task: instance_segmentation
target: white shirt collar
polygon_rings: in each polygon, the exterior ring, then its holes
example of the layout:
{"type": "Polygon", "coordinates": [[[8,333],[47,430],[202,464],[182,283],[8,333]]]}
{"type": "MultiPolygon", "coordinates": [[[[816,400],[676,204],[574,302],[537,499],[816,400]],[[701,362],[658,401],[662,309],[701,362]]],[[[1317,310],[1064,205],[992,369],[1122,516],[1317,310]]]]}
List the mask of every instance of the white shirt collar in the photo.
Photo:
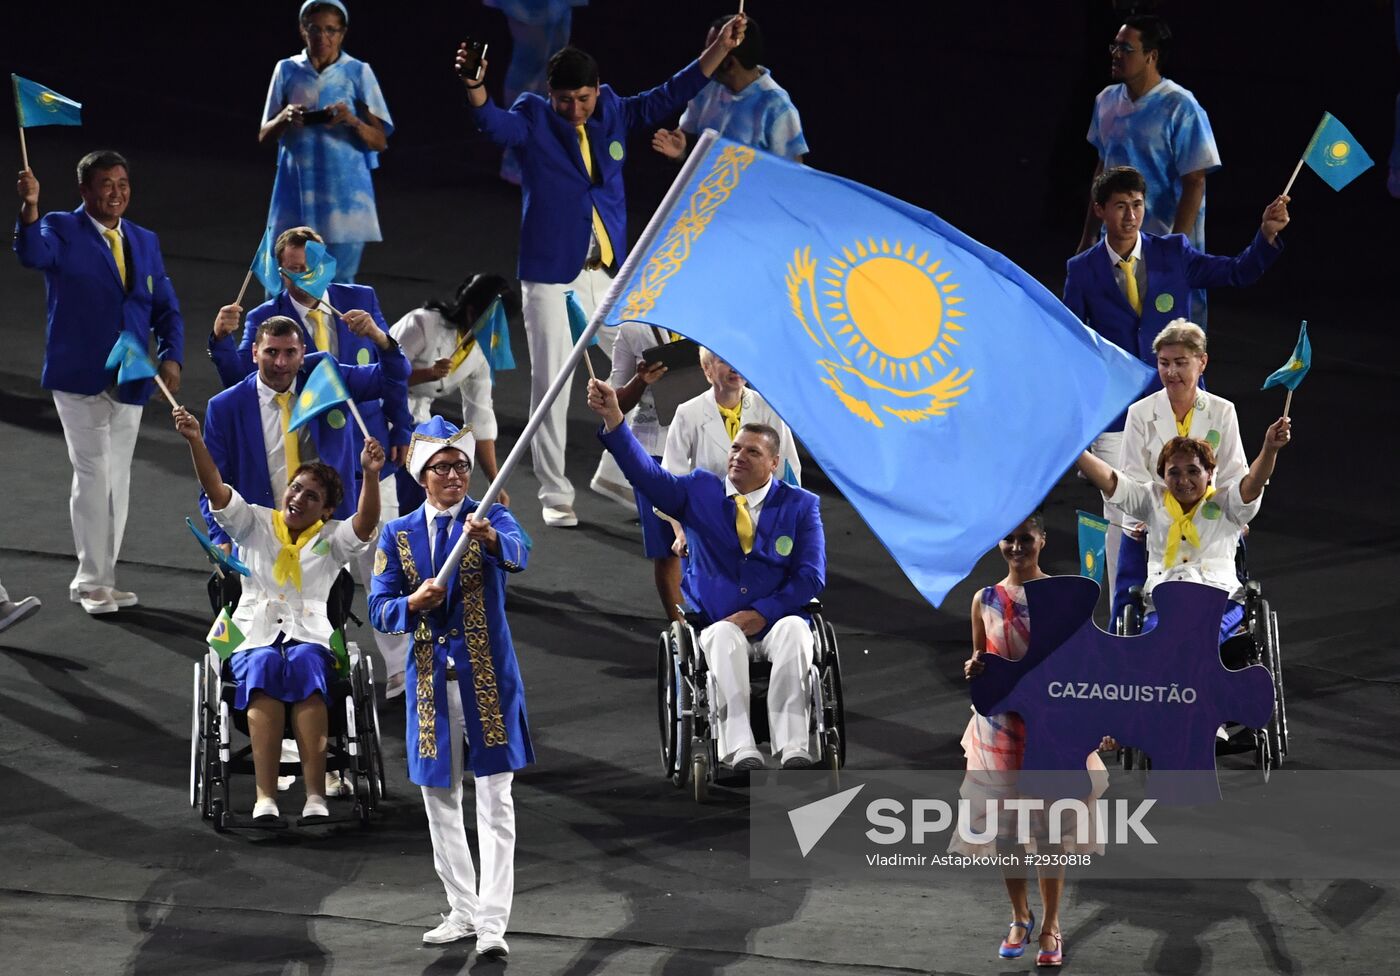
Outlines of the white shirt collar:
{"type": "Polygon", "coordinates": [[[424,506],[424,510],[427,523],[429,529],[433,529],[435,519],[442,514],[447,514],[455,521],[463,506],[466,500],[464,497],[463,501],[459,502],[446,510],[439,510],[433,505],[431,501],[425,501],[424,506]]]}
{"type": "MultiPolygon", "coordinates": [[[[1104,250],[1112,268],[1116,269],[1120,261],[1124,259],[1109,245],[1107,237],[1104,238],[1104,250]]],[[[1138,231],[1134,246],[1129,257],[1139,261],[1141,260],[1142,245],[1142,234],[1138,231]]]]}
{"type": "MultiPolygon", "coordinates": [[[[774,478],[770,477],[760,488],[745,494],[750,509],[755,510],[761,506],[771,490],[774,478]]],[[[733,497],[740,493],[731,481],[726,477],[725,482],[726,498],[733,497]]]]}
{"type": "MultiPolygon", "coordinates": [[[[262,378],[260,373],[255,370],[254,375],[256,380],[256,384],[260,405],[265,407],[272,406],[275,402],[275,398],[279,395],[277,391],[270,387],[262,378]]],[[[294,391],[295,387],[295,380],[290,388],[288,392],[294,391]]]]}
{"type": "Polygon", "coordinates": [[[113,229],[124,239],[123,221],[119,217],[116,228],[107,228],[94,218],[91,214],[84,210],[85,216],[87,216],[100,235],[104,237],[108,230],[113,229]]]}

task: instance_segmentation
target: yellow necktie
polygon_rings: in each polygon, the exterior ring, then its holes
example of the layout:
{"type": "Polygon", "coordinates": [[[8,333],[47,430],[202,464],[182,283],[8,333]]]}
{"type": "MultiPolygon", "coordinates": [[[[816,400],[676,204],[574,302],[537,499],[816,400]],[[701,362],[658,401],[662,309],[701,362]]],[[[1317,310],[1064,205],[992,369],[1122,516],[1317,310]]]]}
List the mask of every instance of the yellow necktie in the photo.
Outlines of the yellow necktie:
{"type": "Polygon", "coordinates": [[[284,434],[284,448],[286,460],[288,483],[300,464],[298,434],[293,431],[288,431],[291,415],[294,391],[289,390],[275,395],[274,400],[278,405],[281,416],[281,423],[284,434]]]}
{"type": "Polygon", "coordinates": [[[731,442],[738,436],[741,425],[742,400],[732,408],[727,408],[722,405],[717,404],[719,412],[725,424],[727,434],[731,442]]]}
{"type": "Polygon", "coordinates": [[[1168,528],[1164,557],[1164,566],[1169,569],[1177,563],[1180,542],[1184,540],[1199,549],[1200,545],[1199,533],[1192,519],[1200,506],[1212,497],[1215,492],[1215,486],[1208,486],[1202,498],[1189,510],[1183,510],[1179,502],[1169,492],[1164,499],[1166,509],[1173,521],[1168,528]]]}
{"type": "Polygon", "coordinates": [[[113,256],[120,279],[124,288],[127,287],[128,281],[124,251],[121,235],[114,229],[107,229],[102,232],[108,244],[113,256]]]}
{"type": "Polygon", "coordinates": [[[281,511],[273,511],[272,522],[275,536],[282,545],[273,565],[273,579],[279,585],[284,585],[289,581],[299,592],[301,588],[301,573],[300,552],[317,534],[324,524],[323,520],[319,520],[304,530],[294,541],[291,537],[290,532],[286,525],[281,511]]]}
{"type": "Polygon", "coordinates": [[[469,332],[460,338],[449,360],[449,376],[465,361],[476,341],[475,333],[469,332]]]}
{"type": "Polygon", "coordinates": [[[307,312],[307,316],[313,326],[313,338],[318,351],[327,352],[331,351],[329,331],[325,313],[317,308],[307,312]]]}
{"type": "Polygon", "coordinates": [[[748,499],[741,493],[734,496],[736,508],[736,529],[742,551],[746,554],[752,551],[755,532],[754,522],[748,506],[748,499]]]}
{"type": "Polygon", "coordinates": [[[1189,437],[1194,414],[1194,405],[1186,414],[1183,419],[1176,421],[1176,427],[1178,435],[1182,437],[1189,437]]]}
{"type": "MultiPolygon", "coordinates": [[[[604,224],[595,206],[592,210],[592,219],[593,229],[599,245],[601,261],[604,267],[611,267],[614,260],[614,252],[604,224]]],[[[585,125],[578,125],[576,129],[578,134],[580,150],[588,176],[591,181],[594,177],[594,169],[589,140],[585,125]]]]}
{"type": "Polygon", "coordinates": [[[1125,273],[1125,286],[1126,298],[1136,314],[1141,315],[1142,307],[1135,271],[1136,257],[1130,257],[1119,261],[1119,266],[1123,268],[1125,273]]]}

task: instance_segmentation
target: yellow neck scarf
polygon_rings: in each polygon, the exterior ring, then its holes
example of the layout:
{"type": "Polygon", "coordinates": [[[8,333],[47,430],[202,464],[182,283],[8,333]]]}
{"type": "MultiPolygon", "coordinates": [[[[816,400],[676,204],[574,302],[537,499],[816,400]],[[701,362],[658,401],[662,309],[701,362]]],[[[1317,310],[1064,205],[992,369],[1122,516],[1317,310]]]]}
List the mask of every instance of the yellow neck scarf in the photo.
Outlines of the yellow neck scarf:
{"type": "Polygon", "coordinates": [[[273,511],[272,522],[274,534],[282,546],[273,565],[273,579],[279,585],[284,585],[289,581],[299,592],[301,588],[301,570],[300,557],[301,551],[317,534],[324,524],[324,520],[319,520],[304,530],[294,541],[291,537],[290,531],[286,525],[281,511],[273,511]]]}
{"type": "Polygon", "coordinates": [[[1178,561],[1180,541],[1185,540],[1198,549],[1200,545],[1200,536],[1192,519],[1200,506],[1214,495],[1216,490],[1213,485],[1208,486],[1202,498],[1189,510],[1184,510],[1174,496],[1169,493],[1165,495],[1165,508],[1173,520],[1168,529],[1164,557],[1164,567],[1171,568],[1178,561]]]}
{"type": "Polygon", "coordinates": [[[741,423],[742,399],[731,409],[717,403],[719,412],[725,424],[727,434],[731,442],[736,438],[740,429],[741,423]]]}
{"type": "Polygon", "coordinates": [[[1178,435],[1182,437],[1189,437],[1194,414],[1194,405],[1185,415],[1181,420],[1176,421],[1176,427],[1178,435]]]}

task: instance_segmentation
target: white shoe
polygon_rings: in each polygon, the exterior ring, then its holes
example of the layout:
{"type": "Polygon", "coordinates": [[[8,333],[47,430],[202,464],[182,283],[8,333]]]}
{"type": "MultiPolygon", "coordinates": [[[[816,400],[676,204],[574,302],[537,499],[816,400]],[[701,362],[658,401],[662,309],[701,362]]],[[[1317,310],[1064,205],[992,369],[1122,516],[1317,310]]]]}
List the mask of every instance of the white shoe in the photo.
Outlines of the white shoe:
{"type": "Polygon", "coordinates": [[[118,605],[111,597],[111,593],[108,589],[99,587],[85,592],[81,594],[78,601],[84,611],[90,615],[100,615],[114,613],[119,609],[118,605]]]}
{"type": "Polygon", "coordinates": [[[353,793],[353,788],[349,781],[339,772],[328,772],[325,777],[326,797],[339,797],[348,796],[353,793]]]}
{"type": "Polygon", "coordinates": [[[476,944],[476,951],[479,956],[488,957],[504,957],[509,955],[509,947],[501,934],[488,934],[484,933],[478,936],[476,944]]]}
{"type": "Polygon", "coordinates": [[[296,779],[296,776],[279,776],[277,780],[277,788],[278,792],[287,792],[296,779]]]}
{"type": "Polygon", "coordinates": [[[388,676],[385,689],[385,701],[395,698],[404,694],[406,677],[405,672],[401,671],[388,676]]]}
{"type": "Polygon", "coordinates": [[[424,933],[421,941],[426,944],[439,945],[459,941],[474,936],[476,932],[473,923],[468,919],[454,911],[450,914],[441,916],[443,921],[436,927],[424,933]]]}
{"type": "Polygon", "coordinates": [[[276,800],[272,798],[257,800],[251,814],[255,820],[261,820],[265,818],[270,818],[274,819],[280,817],[280,812],[276,800]]]}
{"type": "Polygon", "coordinates": [[[319,818],[329,817],[329,811],[324,797],[311,795],[306,798],[303,810],[301,815],[303,819],[316,817],[319,818]]]}
{"type": "Polygon", "coordinates": [[[0,631],[3,631],[37,613],[42,605],[37,597],[30,596],[24,598],[17,602],[6,601],[0,604],[0,631]]]}
{"type": "Polygon", "coordinates": [[[137,594],[133,592],[119,590],[113,587],[108,591],[114,603],[121,608],[125,608],[136,606],[139,602],[137,594]]]}
{"type": "Polygon", "coordinates": [[[592,491],[615,502],[632,513],[636,513],[636,501],[635,496],[630,487],[596,476],[590,481],[590,487],[592,491]]]}
{"type": "Polygon", "coordinates": [[[542,510],[542,517],[546,526],[559,527],[573,527],[579,525],[579,520],[572,506],[566,504],[555,506],[544,506],[542,510]]]}

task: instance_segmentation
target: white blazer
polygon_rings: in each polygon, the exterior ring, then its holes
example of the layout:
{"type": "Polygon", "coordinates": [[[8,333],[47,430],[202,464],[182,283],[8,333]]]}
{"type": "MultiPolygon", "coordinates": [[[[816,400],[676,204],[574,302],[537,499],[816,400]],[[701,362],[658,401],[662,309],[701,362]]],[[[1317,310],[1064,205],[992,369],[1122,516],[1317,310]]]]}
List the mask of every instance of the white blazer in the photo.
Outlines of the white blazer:
{"type": "MultiPolygon", "coordinates": [[[[713,388],[678,406],[667,433],[662,468],[680,477],[702,468],[724,479],[727,475],[727,460],[732,442],[718,408],[713,388]]],[[[780,434],[780,455],[777,475],[781,478],[789,464],[799,485],[801,481],[801,468],[794,440],[788,427],[757,391],[745,388],[742,393],[741,424],[758,423],[773,426],[780,434]]]]}
{"type": "MultiPolygon", "coordinates": [[[[1176,421],[1166,391],[1160,390],[1130,405],[1128,410],[1117,468],[1132,481],[1149,484],[1164,484],[1156,471],[1158,455],[1165,444],[1177,435],[1176,421]]],[[[1217,464],[1213,482],[1218,491],[1241,480],[1249,469],[1240,435],[1235,407],[1232,402],[1204,390],[1198,390],[1189,437],[1210,442],[1216,454],[1217,464]]]]}
{"type": "MultiPolygon", "coordinates": [[[[424,423],[431,417],[433,401],[455,390],[462,389],[464,415],[471,405],[484,401],[486,411],[491,412],[491,371],[479,343],[474,342],[463,362],[446,376],[409,387],[408,407],[416,423],[424,423]]],[[[436,311],[420,308],[409,312],[388,330],[414,369],[430,367],[439,359],[450,359],[457,347],[459,336],[456,326],[436,311]]],[[[481,421],[466,416],[465,420],[480,435],[481,421]]],[[[489,427],[494,430],[494,412],[489,427]]]]}
{"type": "Polygon", "coordinates": [[[239,546],[239,556],[252,574],[243,580],[240,602],[233,615],[233,622],[246,638],[241,650],[271,645],[279,633],[284,633],[290,642],[329,645],[332,629],[327,616],[327,598],[340,569],[370,543],[358,539],[349,520],[328,520],[314,539],[301,549],[301,589],[275,582],[272,569],[281,547],[272,527],[272,509],[247,503],[236,490],[232,490],[231,500],[223,510],[212,510],[213,517],[239,546]]]}

